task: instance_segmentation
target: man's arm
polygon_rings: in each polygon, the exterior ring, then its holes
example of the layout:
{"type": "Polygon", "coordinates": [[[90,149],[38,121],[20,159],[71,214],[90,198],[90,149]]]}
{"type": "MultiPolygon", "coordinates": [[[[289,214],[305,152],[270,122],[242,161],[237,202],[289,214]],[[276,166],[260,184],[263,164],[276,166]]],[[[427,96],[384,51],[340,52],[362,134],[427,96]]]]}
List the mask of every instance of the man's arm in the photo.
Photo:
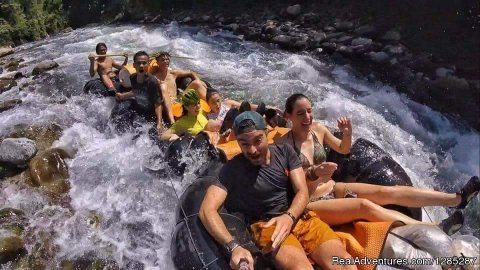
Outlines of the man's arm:
{"type": "Polygon", "coordinates": [[[173,75],[177,78],[189,77],[193,80],[200,80],[200,78],[196,73],[189,70],[172,70],[171,73],[173,75]]]}
{"type": "MultiPolygon", "coordinates": [[[[200,208],[199,216],[203,224],[209,233],[216,241],[222,245],[225,245],[234,239],[227,229],[223,221],[218,213],[218,210],[225,200],[228,192],[217,186],[211,185],[208,189],[200,208]]],[[[250,269],[253,269],[254,262],[250,252],[242,247],[240,246],[233,249],[230,260],[230,264],[231,268],[237,269],[241,259],[247,259],[250,269]]]]}
{"type": "Polygon", "coordinates": [[[229,233],[223,221],[218,213],[218,210],[224,202],[227,196],[227,192],[221,188],[212,184],[208,189],[205,196],[200,208],[199,216],[203,224],[212,237],[219,243],[223,245],[233,240],[233,236],[229,233]]]}
{"type": "Polygon", "coordinates": [[[167,88],[165,83],[159,83],[159,91],[164,101],[165,106],[168,114],[169,119],[171,124],[173,124],[175,121],[172,110],[172,104],[167,92],[167,88]]]}
{"type": "Polygon", "coordinates": [[[306,183],[305,175],[303,169],[300,167],[290,171],[290,177],[295,194],[293,201],[288,211],[292,214],[298,219],[303,213],[309,201],[309,197],[308,190],[306,183]]]}
{"type": "Polygon", "coordinates": [[[96,61],[94,56],[93,55],[89,55],[88,59],[90,60],[90,64],[89,71],[90,76],[92,77],[94,76],[96,71],[97,71],[98,65],[97,61],[96,61]]]}
{"type": "Polygon", "coordinates": [[[160,134],[163,129],[163,124],[162,113],[163,107],[161,103],[155,103],[155,112],[156,118],[157,130],[159,133],[160,134]]]}

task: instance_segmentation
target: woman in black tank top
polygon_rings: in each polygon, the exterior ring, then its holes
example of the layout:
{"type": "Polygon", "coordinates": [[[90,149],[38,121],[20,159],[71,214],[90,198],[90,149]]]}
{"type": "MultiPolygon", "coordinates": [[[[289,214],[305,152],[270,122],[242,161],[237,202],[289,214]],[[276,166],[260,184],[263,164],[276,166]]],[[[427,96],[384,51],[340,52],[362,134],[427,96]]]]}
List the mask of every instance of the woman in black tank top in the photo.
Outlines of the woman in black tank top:
{"type": "MultiPolygon", "coordinates": [[[[326,158],[323,142],[336,151],[345,154],[349,153],[351,145],[351,134],[352,130],[350,120],[344,117],[337,119],[338,127],[343,133],[342,141],[335,137],[325,126],[313,122],[313,113],[311,104],[307,97],[302,94],[294,94],[286,100],[285,115],[292,123],[292,130],[280,138],[276,143],[288,143],[293,146],[300,158],[305,172],[311,198],[308,208],[317,212],[323,221],[331,225],[343,224],[361,219],[371,221],[389,221],[400,220],[407,224],[415,224],[420,222],[398,212],[381,207],[381,205],[394,204],[410,207],[435,206],[448,206],[452,207],[465,206],[472,198],[453,193],[446,193],[406,186],[385,186],[357,183],[336,183],[330,178],[336,169],[336,164],[331,162],[325,162],[326,158]]],[[[478,182],[478,177],[472,177],[471,183],[478,182]]],[[[469,192],[474,195],[475,190],[469,192]]]]}

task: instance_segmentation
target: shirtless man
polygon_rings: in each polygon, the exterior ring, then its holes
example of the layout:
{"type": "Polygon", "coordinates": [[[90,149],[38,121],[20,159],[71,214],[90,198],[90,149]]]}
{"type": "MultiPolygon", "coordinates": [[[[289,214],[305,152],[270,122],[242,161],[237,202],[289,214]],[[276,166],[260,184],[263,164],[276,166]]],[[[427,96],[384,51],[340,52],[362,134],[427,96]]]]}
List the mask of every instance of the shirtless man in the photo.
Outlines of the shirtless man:
{"type": "Polygon", "coordinates": [[[207,85],[203,82],[202,82],[197,74],[191,71],[187,70],[171,69],[169,68],[170,62],[170,55],[166,52],[162,52],[155,58],[157,62],[158,66],[158,70],[153,74],[159,81],[162,92],[166,93],[168,97],[165,101],[165,105],[168,112],[169,118],[173,121],[172,106],[174,102],[177,98],[177,90],[176,79],[179,78],[190,77],[193,81],[188,85],[187,89],[194,89],[197,93],[200,98],[206,101],[207,85]]]}
{"type": "MultiPolygon", "coordinates": [[[[116,90],[112,81],[109,75],[113,67],[120,70],[123,66],[127,64],[128,60],[128,54],[124,52],[123,56],[125,57],[123,64],[119,64],[114,61],[111,57],[106,56],[101,56],[89,55],[88,58],[90,60],[90,64],[89,73],[92,78],[95,74],[97,71],[103,83],[107,88],[108,91],[114,91],[116,90]]],[[[105,43],[98,43],[96,46],[96,51],[97,55],[105,55],[107,52],[107,47],[105,43]]]]}

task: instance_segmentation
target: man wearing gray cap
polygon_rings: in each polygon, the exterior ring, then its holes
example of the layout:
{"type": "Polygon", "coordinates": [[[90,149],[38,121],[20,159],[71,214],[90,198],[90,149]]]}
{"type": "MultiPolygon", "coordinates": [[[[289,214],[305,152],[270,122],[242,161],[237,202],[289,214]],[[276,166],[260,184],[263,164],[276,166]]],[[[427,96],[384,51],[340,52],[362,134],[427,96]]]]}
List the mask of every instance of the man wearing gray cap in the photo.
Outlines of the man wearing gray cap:
{"type": "Polygon", "coordinates": [[[218,209],[224,204],[229,211],[243,213],[252,233],[253,240],[264,254],[271,254],[275,266],[280,269],[312,269],[307,255],[323,269],[356,269],[355,265],[332,265],[332,257],[351,258],[334,232],[311,211],[305,211],[309,198],[305,177],[299,158],[293,148],[289,144],[277,145],[268,145],[267,138],[267,127],[265,121],[261,115],[252,111],[246,111],[237,116],[234,121],[232,129],[236,136],[242,152],[226,163],[219,174],[218,181],[209,187],[201,206],[200,213],[200,219],[209,233],[214,237],[216,241],[223,245],[230,256],[230,266],[234,269],[238,269],[242,259],[247,261],[251,270],[254,266],[253,259],[249,251],[240,246],[228,231],[218,213],[218,209]]]}

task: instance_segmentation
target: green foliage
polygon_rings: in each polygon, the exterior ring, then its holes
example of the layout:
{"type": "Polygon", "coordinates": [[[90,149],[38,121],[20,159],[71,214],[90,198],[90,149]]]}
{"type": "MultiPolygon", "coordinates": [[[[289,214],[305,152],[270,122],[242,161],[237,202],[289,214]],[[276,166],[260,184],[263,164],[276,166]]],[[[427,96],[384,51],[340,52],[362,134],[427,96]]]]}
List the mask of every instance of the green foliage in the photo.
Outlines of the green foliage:
{"type": "Polygon", "coordinates": [[[49,34],[57,32],[66,27],[66,20],[63,9],[62,0],[8,0],[0,4],[0,44],[19,44],[28,41],[38,40],[45,37],[49,34]]]}

